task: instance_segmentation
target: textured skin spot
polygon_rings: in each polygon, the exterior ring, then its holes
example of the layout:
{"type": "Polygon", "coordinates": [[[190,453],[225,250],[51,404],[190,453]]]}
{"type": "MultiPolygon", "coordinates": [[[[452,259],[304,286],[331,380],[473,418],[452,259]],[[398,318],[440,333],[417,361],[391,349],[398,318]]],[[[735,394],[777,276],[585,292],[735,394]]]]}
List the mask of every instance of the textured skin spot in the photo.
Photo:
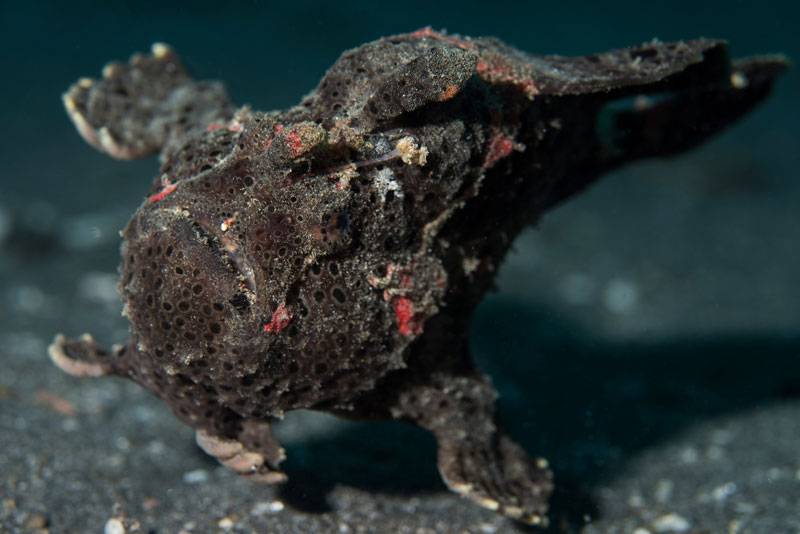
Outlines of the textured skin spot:
{"type": "Polygon", "coordinates": [[[412,301],[405,297],[399,297],[394,300],[393,304],[398,330],[402,335],[406,336],[419,335],[422,331],[422,325],[414,320],[414,306],[412,301]]]}
{"type": "Polygon", "coordinates": [[[294,157],[298,157],[303,151],[303,146],[302,141],[298,132],[293,130],[287,135],[287,141],[294,157]]]}
{"type": "Polygon", "coordinates": [[[513,140],[507,137],[500,132],[495,132],[489,140],[489,144],[483,165],[483,169],[489,169],[495,165],[500,160],[509,156],[512,152],[514,148],[513,140]]]}
{"type": "Polygon", "coordinates": [[[269,323],[265,324],[263,328],[264,332],[276,334],[279,333],[289,325],[293,316],[286,306],[282,303],[273,314],[269,323]]]}
{"type": "Polygon", "coordinates": [[[167,181],[157,193],[153,194],[148,197],[148,203],[154,203],[159,202],[171,194],[177,189],[176,185],[167,181]]]}

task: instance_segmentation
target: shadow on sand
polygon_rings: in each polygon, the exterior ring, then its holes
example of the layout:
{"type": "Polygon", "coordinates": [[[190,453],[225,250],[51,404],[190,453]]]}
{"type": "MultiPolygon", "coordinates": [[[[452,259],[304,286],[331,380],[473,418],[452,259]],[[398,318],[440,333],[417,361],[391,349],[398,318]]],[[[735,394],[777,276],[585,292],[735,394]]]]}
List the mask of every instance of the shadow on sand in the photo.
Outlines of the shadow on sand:
{"type": "MultiPolygon", "coordinates": [[[[726,414],[800,395],[800,335],[759,335],[665,340],[621,344],[597,338],[549,310],[535,308],[508,297],[495,295],[480,307],[473,321],[472,348],[480,367],[491,376],[501,395],[498,409],[504,426],[529,452],[547,457],[555,469],[557,489],[552,502],[552,532],[571,531],[598,512],[590,496],[592,487],[613,477],[637,452],[665,440],[688,426],[726,414]]],[[[325,496],[335,484],[345,484],[370,491],[413,495],[445,490],[435,468],[435,442],[426,432],[402,423],[353,423],[346,431],[293,448],[285,465],[291,482],[281,490],[282,498],[301,510],[322,512],[329,509],[325,496]]]]}

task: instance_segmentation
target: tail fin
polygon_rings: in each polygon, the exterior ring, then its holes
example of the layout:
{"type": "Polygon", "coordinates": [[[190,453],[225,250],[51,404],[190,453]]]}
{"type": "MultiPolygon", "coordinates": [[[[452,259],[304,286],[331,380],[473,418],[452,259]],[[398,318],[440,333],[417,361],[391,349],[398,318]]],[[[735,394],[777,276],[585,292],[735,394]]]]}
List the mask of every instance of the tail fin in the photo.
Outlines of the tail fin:
{"type": "Polygon", "coordinates": [[[227,121],[234,111],[223,86],[220,82],[196,81],[191,78],[172,49],[166,45],[158,43],[153,45],[150,55],[135,54],[127,64],[110,63],[103,70],[103,78],[99,80],[84,78],[75,83],[63,96],[64,104],[72,121],[85,140],[99,150],[117,159],[135,159],[159,152],[174,138],[188,131],[216,121],[227,121]]]}
{"type": "MultiPolygon", "coordinates": [[[[554,190],[547,205],[552,206],[571,196],[595,181],[600,174],[632,161],[644,158],[670,156],[698,146],[745,115],[769,95],[776,79],[790,65],[786,57],[779,55],[754,57],[730,62],[726,46],[720,41],[697,40],[679,44],[651,44],[652,57],[661,58],[664,50],[693,50],[677,64],[660,65],[656,62],[644,69],[640,63],[631,63],[624,69],[619,67],[603,92],[595,88],[593,94],[598,98],[594,145],[589,157],[576,162],[574,172],[554,190]],[[638,79],[626,73],[626,69],[634,70],[638,79]]],[[[591,92],[591,84],[574,75],[568,77],[573,85],[556,85],[563,94],[585,94],[591,92]]],[[[625,51],[618,51],[603,56],[615,57],[625,51]]]]}
{"type": "Polygon", "coordinates": [[[718,79],[701,80],[694,86],[674,88],[663,98],[649,104],[645,96],[638,106],[617,112],[611,117],[613,133],[607,143],[611,143],[611,149],[606,155],[605,166],[612,167],[639,158],[667,156],[687,150],[703,142],[743,116],[769,95],[776,77],[787,68],[788,61],[780,55],[748,58],[733,62],[718,79]]]}

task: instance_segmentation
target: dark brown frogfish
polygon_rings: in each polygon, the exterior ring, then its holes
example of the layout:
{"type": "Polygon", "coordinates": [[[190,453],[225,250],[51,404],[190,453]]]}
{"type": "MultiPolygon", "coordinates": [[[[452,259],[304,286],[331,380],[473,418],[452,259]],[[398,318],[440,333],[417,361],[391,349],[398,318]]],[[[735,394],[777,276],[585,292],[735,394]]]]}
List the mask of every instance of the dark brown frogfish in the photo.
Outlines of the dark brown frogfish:
{"type": "Polygon", "coordinates": [[[123,160],[160,153],[161,168],[143,202],[122,233],[120,290],[130,327],[130,341],[105,351],[88,334],[74,340],[58,336],[50,348],[51,359],[66,372],[81,376],[118,375],[128,377],[163,399],[180,419],[196,430],[198,444],[228,467],[254,480],[277,484],[287,479],[279,467],[285,452],[270,433],[270,424],[291,409],[312,409],[355,418],[405,420],[431,431],[438,442],[438,468],[448,488],[482,506],[528,524],[544,525],[553,481],[546,460],[530,458],[495,422],[495,388],[471,361],[467,339],[469,317],[491,285],[497,268],[519,231],[606,172],[638,158],[671,155],[692,148],[741,117],[767,96],[787,61],[778,55],[729,61],[724,41],[702,39],[670,43],[657,42],[583,57],[531,56],[491,38],[460,37],[427,29],[380,39],[344,53],[300,104],[285,111],[261,112],[232,105],[221,83],[193,80],[169,46],[155,44],[150,55],[134,55],[127,64],[109,63],[100,80],[80,79],[64,96],[65,107],[81,135],[96,148],[123,160]]]}

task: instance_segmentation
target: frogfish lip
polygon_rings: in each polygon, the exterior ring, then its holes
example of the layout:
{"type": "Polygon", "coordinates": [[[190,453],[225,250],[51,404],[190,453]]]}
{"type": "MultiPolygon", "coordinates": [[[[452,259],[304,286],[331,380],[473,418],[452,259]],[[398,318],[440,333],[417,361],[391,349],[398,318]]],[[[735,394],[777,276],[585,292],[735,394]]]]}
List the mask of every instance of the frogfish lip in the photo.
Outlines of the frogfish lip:
{"type": "Polygon", "coordinates": [[[255,276],[235,236],[210,217],[196,216],[187,210],[163,209],[144,210],[136,215],[124,232],[122,275],[120,290],[126,303],[126,312],[132,323],[134,333],[143,346],[174,361],[188,355],[217,354],[227,347],[247,342],[261,325],[256,313],[256,289],[255,276]]]}
{"type": "Polygon", "coordinates": [[[226,219],[218,224],[213,223],[209,217],[201,216],[193,218],[198,232],[204,233],[208,244],[214,247],[224,263],[234,268],[238,274],[240,280],[251,294],[252,298],[255,299],[257,292],[255,273],[242,250],[241,246],[235,238],[231,237],[228,233],[231,223],[231,219],[226,219]],[[215,241],[207,241],[210,239],[215,241]]]}

